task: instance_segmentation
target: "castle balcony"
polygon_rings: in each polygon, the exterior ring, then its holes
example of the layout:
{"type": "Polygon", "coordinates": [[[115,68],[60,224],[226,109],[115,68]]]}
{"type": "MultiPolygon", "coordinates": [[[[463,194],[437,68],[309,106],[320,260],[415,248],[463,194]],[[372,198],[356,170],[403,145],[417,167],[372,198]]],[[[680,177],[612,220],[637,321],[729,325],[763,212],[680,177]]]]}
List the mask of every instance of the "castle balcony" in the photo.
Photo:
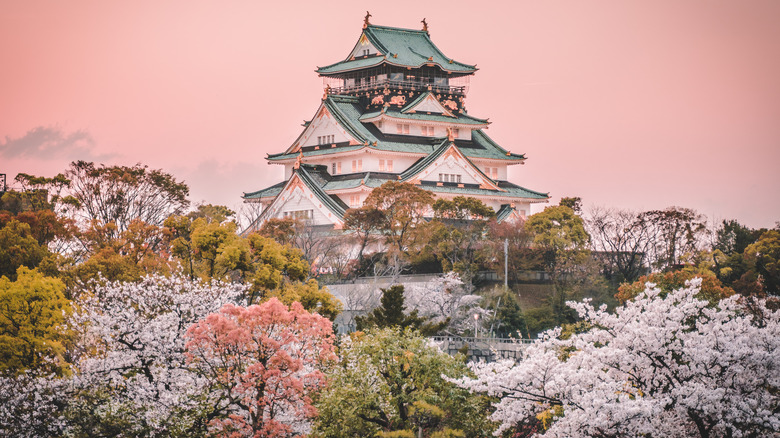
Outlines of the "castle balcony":
{"type": "Polygon", "coordinates": [[[416,91],[431,91],[435,93],[448,94],[459,96],[465,96],[468,87],[464,85],[450,85],[438,84],[422,80],[397,80],[386,79],[380,80],[350,83],[349,85],[331,86],[327,89],[330,94],[350,95],[372,90],[388,88],[393,90],[416,91]]]}
{"type": "Polygon", "coordinates": [[[401,91],[423,92],[429,90],[433,92],[461,97],[467,95],[470,80],[468,75],[455,76],[443,74],[439,70],[431,68],[424,68],[407,71],[407,70],[385,67],[380,67],[342,74],[338,76],[323,76],[323,85],[332,94],[341,94],[352,95],[370,91],[386,89],[401,91]]]}

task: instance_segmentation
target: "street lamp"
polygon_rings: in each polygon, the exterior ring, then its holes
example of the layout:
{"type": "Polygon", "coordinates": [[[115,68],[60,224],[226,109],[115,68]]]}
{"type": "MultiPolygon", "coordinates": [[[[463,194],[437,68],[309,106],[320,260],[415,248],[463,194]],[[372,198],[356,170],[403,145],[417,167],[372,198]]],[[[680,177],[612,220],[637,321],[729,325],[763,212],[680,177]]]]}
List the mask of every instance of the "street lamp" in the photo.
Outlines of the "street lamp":
{"type": "Polygon", "coordinates": [[[478,324],[479,314],[475,313],[474,315],[475,325],[475,338],[479,337],[478,336],[478,324]]]}

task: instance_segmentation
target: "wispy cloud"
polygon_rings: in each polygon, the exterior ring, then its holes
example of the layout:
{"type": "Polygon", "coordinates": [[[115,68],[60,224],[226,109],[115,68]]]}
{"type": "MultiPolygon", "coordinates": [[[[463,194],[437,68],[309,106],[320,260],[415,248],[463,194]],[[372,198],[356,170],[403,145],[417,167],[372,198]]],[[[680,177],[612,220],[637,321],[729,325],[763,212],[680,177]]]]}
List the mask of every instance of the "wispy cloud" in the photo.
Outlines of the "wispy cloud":
{"type": "Polygon", "coordinates": [[[95,154],[95,141],[89,132],[82,130],[66,132],[57,126],[44,127],[38,126],[28,131],[24,136],[17,138],[6,136],[4,140],[0,140],[0,157],[9,159],[14,158],[29,158],[47,160],[53,159],[86,160],[100,160],[114,156],[116,154],[95,154]]]}

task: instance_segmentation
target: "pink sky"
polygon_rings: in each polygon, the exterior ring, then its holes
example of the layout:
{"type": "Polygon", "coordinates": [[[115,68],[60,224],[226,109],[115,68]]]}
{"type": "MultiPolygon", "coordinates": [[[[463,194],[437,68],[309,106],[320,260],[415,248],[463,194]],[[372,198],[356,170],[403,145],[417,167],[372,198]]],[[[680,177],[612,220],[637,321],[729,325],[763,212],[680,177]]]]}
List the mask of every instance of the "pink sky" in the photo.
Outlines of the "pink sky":
{"type": "Polygon", "coordinates": [[[551,192],[554,204],[562,196],[581,196],[587,205],[645,210],[676,205],[693,208],[715,220],[734,218],[752,227],[773,227],[780,214],[780,1],[545,1],[467,2],[451,1],[335,2],[183,1],[29,1],[0,1],[0,170],[11,180],[19,171],[47,176],[63,171],[75,158],[128,166],[137,162],[164,169],[190,184],[192,201],[239,206],[241,192],[257,190],[282,180],[282,167],[266,165],[264,155],[285,150],[299,134],[301,121],[311,118],[321,99],[322,82],[313,69],[344,59],[357,40],[368,3],[374,24],[418,28],[426,17],[433,40],[449,57],[478,66],[466,103],[470,114],[493,121],[487,133],[507,149],[529,156],[526,165],[512,168],[510,180],[532,189],[551,192]]]}

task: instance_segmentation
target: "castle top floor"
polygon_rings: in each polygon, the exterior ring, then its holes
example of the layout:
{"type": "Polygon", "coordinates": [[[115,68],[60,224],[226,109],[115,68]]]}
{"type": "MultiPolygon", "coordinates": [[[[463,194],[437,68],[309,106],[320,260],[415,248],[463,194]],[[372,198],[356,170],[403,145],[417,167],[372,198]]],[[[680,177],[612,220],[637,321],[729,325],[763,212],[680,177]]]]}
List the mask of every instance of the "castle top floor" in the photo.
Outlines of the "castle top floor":
{"type": "Polygon", "coordinates": [[[362,33],[352,50],[344,60],[328,66],[318,68],[317,72],[322,77],[327,90],[330,94],[356,95],[378,89],[388,89],[413,92],[427,91],[464,97],[468,90],[469,77],[477,70],[475,66],[459,62],[446,56],[431,40],[424,19],[422,30],[415,30],[373,25],[369,21],[370,15],[366,15],[362,33]]]}

